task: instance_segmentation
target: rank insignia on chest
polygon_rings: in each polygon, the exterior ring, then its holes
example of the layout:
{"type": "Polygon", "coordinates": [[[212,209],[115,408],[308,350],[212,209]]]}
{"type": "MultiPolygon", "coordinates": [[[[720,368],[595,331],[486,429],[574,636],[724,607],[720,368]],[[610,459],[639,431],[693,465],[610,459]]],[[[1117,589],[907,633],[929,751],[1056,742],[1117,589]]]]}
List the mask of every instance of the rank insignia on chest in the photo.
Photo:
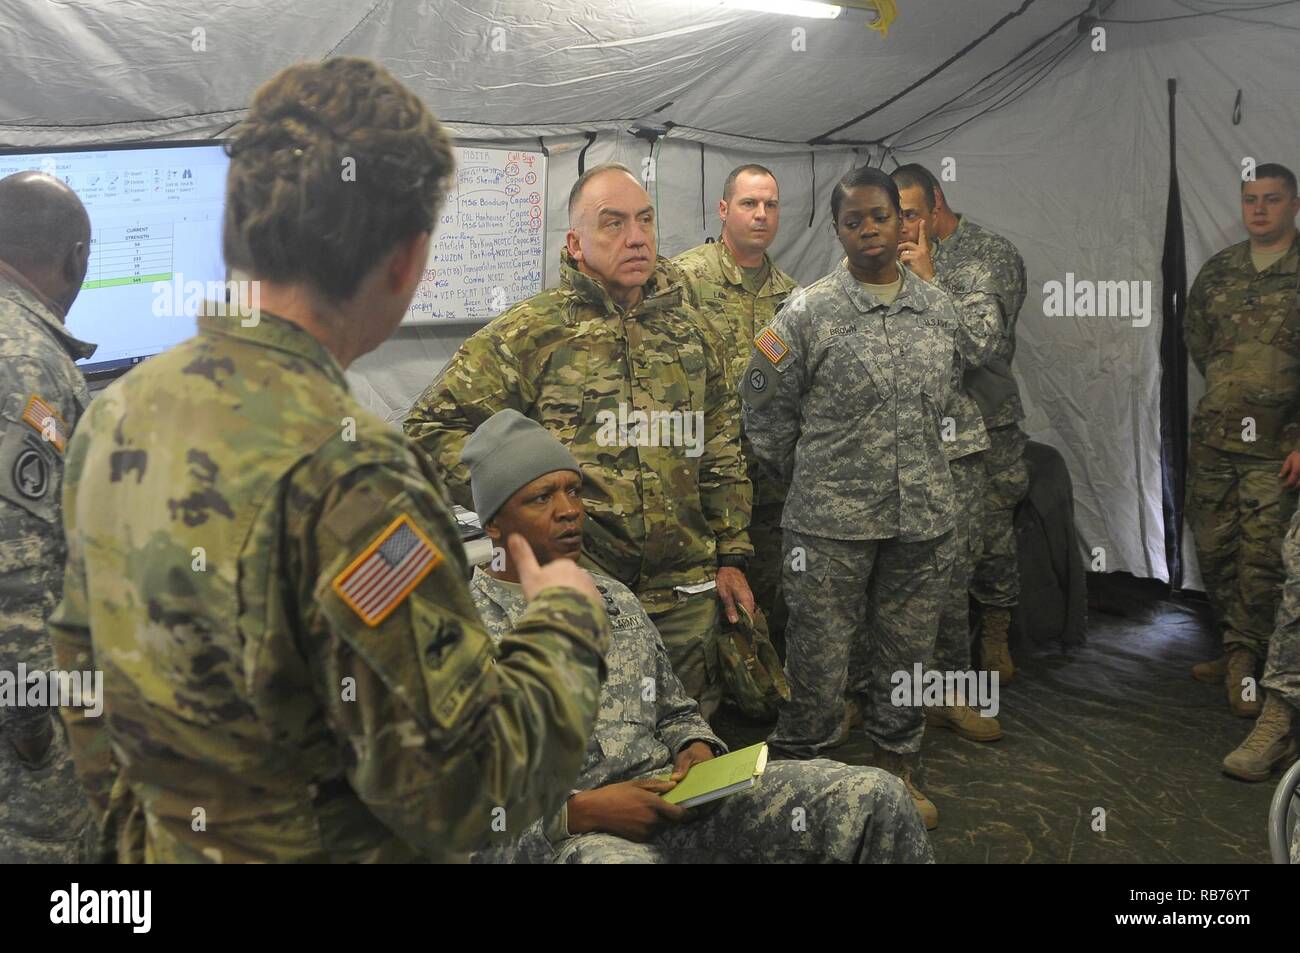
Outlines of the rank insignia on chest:
{"type": "Polygon", "coordinates": [[[443,559],[443,554],[415,525],[408,515],[402,514],[385,528],[332,582],[332,588],[347,605],[370,627],[378,626],[443,559]]]}
{"type": "Polygon", "coordinates": [[[755,345],[774,366],[779,364],[789,353],[789,349],[785,342],[768,326],[758,336],[755,340],[755,345]]]}
{"type": "Polygon", "coordinates": [[[61,454],[66,444],[66,425],[53,406],[37,395],[31,394],[22,415],[22,420],[35,430],[61,454]]]}

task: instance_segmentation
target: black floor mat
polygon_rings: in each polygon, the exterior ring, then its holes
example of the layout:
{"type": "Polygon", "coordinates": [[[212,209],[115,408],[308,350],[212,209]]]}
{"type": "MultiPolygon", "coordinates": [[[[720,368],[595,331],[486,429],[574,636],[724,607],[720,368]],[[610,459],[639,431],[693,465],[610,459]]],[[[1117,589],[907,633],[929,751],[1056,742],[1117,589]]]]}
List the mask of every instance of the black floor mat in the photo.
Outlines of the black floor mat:
{"type": "MultiPolygon", "coordinates": [[[[1027,655],[1028,649],[1017,646],[1015,680],[1001,689],[999,716],[1006,737],[992,744],[968,743],[946,730],[927,731],[918,781],[940,810],[941,825],[931,836],[940,863],[1267,863],[1266,817],[1279,774],[1263,784],[1240,783],[1221,774],[1219,761],[1249,733],[1252,722],[1231,716],[1224,691],[1191,679],[1190,665],[1221,653],[1204,601],[1167,597],[1161,585],[1120,575],[1090,576],[1091,602],[1087,644],[1064,654],[1027,655]]],[[[728,744],[749,744],[764,738],[769,727],[724,708],[714,717],[715,728],[728,744]]],[[[833,754],[846,763],[867,764],[872,747],[861,733],[833,754]]]]}

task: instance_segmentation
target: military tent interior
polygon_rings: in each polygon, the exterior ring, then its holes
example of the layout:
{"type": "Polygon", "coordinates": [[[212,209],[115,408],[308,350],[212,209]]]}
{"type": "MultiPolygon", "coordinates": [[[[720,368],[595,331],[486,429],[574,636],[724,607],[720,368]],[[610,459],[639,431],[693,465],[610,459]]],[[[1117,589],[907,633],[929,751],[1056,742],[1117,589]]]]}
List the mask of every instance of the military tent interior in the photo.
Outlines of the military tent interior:
{"type": "MultiPolygon", "coordinates": [[[[0,145],[31,148],[222,137],[243,117],[254,89],[286,64],[341,55],[372,56],[420,96],[461,142],[543,150],[548,155],[545,284],[557,281],[569,186],[581,168],[613,159],[652,173],[661,254],[672,255],[718,234],[717,199],[726,171],[745,161],[762,162],[779,177],[783,215],[772,258],[804,285],[830,270],[841,256],[827,215],[832,186],[850,168],[920,162],[939,172],[953,207],[1009,237],[1024,256],[1030,289],[1018,323],[1016,362],[1030,440],[1056,450],[1068,470],[1079,554],[1089,573],[1087,639],[1023,641],[1025,674],[1003,692],[1004,742],[984,747],[940,737],[926,756],[924,775],[946,818],[934,841],[938,860],[952,862],[1263,862],[1269,857],[1263,828],[1273,785],[1243,785],[1220,775],[1217,762],[1243,734],[1216,692],[1189,679],[1186,667],[1217,649],[1189,535],[1178,523],[1186,422],[1202,387],[1169,314],[1186,289],[1166,286],[1165,275],[1192,275],[1213,252],[1243,238],[1236,187],[1245,160],[1294,164],[1300,115],[1300,3],[1203,0],[896,0],[896,19],[879,22],[889,2],[848,5],[832,20],[761,11],[712,0],[547,0],[288,0],[30,1],[0,7],[0,145]],[[1054,316],[1044,286],[1067,277],[1147,282],[1149,316],[1054,316]]],[[[477,324],[451,321],[405,328],[347,371],[355,395],[377,414],[396,423],[477,324]]],[[[724,729],[737,740],[761,740],[765,726],[727,714],[724,729]]],[[[845,760],[866,759],[863,741],[842,749],[845,760]]]]}

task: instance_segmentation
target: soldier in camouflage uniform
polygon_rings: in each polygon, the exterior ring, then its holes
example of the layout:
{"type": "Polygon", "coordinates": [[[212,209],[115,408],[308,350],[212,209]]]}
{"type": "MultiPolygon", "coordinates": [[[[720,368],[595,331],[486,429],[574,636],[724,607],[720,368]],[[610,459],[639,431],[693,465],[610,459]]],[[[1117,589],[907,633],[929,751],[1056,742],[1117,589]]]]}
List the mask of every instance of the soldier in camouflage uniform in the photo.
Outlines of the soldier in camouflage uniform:
{"type": "MultiPolygon", "coordinates": [[[[507,826],[493,834],[498,844],[474,857],[479,862],[580,863],[675,862],[734,860],[744,862],[929,862],[933,857],[922,823],[904,785],[884,771],[824,761],[770,763],[758,786],[701,808],[687,810],[661,799],[693,765],[727,752],[677,678],[656,629],[634,594],[615,579],[592,573],[613,624],[608,676],[582,771],[564,808],[524,828],[507,826]]],[[[584,520],[581,467],[540,425],[506,409],[481,425],[465,446],[476,507],[494,541],[516,532],[528,540],[542,561],[576,559],[584,520]]],[[[490,633],[506,636],[526,607],[516,577],[509,568],[486,571],[479,566],[471,583],[476,605],[490,633]]]]}
{"type": "Polygon", "coordinates": [[[951,209],[937,180],[922,165],[902,166],[892,174],[899,187],[917,189],[925,202],[928,248],[906,247],[900,255],[906,264],[921,258],[922,276],[927,272],[967,310],[979,311],[981,318],[997,324],[997,340],[992,356],[967,364],[962,385],[980,407],[990,446],[984,454],[987,484],[983,518],[984,528],[983,552],[976,565],[970,591],[980,608],[981,667],[997,672],[1004,685],[1015,675],[1008,640],[1011,611],[1019,602],[1019,569],[1014,525],[1015,509],[1028,491],[1028,472],[1023,458],[1027,437],[1019,425],[1024,415],[1011,363],[1014,356],[1016,321],[1027,292],[1024,263],[1013,243],[951,209]],[[922,262],[928,250],[930,265],[922,262]]]}
{"type": "MultiPolygon", "coordinates": [[[[970,585],[984,549],[985,509],[987,493],[986,452],[991,447],[981,411],[964,380],[955,390],[944,417],[942,432],[951,469],[955,493],[954,570],[940,622],[932,667],[940,672],[962,672],[971,670],[970,585]]],[[[929,236],[940,229],[932,191],[925,185],[912,184],[908,172],[920,166],[903,166],[892,175],[899,188],[903,216],[900,254],[914,274],[948,291],[957,307],[960,320],[957,349],[964,366],[973,369],[997,358],[1005,337],[1006,322],[996,289],[980,281],[990,273],[970,275],[972,268],[947,270],[936,275],[929,236]]],[[[948,728],[967,740],[985,742],[999,740],[1003,733],[996,718],[982,716],[966,699],[945,699],[955,704],[926,707],[927,725],[948,728]]]]}
{"type": "MultiPolygon", "coordinates": [[[[45,624],[60,596],[66,551],[60,517],[60,491],[66,442],[88,402],[87,387],[73,360],[92,356],[96,346],[76,339],[64,326],[64,317],[79,293],[89,257],[90,221],[79,198],[60,180],[28,171],[0,180],[0,639],[0,677],[17,680],[22,665],[32,673],[52,670],[53,655],[45,624]]],[[[94,826],[67,750],[66,737],[52,708],[11,706],[0,697],[0,862],[79,862],[94,839],[94,826]]]]}
{"type": "Polygon", "coordinates": [[[1258,165],[1255,180],[1242,185],[1242,209],[1249,240],[1217,254],[1205,264],[1192,287],[1187,314],[1189,351],[1208,382],[1193,425],[1193,475],[1188,494],[1202,572],[1223,630],[1228,661],[1198,665],[1193,672],[1203,680],[1225,682],[1235,711],[1259,711],[1258,719],[1243,743],[1223,759],[1223,771],[1246,781],[1263,781],[1296,758],[1295,711],[1300,702],[1300,527],[1293,490],[1300,481],[1300,267],[1300,243],[1295,222],[1300,209],[1295,176],[1283,166],[1258,165]],[[1250,683],[1260,660],[1265,660],[1262,706],[1250,683]],[[1281,541],[1272,538],[1284,514],[1291,522],[1281,541]]]}
{"type": "Polygon", "coordinates": [[[708,715],[720,696],[716,647],[719,599],[734,623],[737,600],[752,612],[755,606],[743,570],[752,550],[746,533],[752,496],[740,449],[738,397],[728,386],[720,343],[701,318],[693,290],[677,268],[655,256],[654,212],[648,195],[624,167],[611,165],[588,169],[571,191],[569,244],[561,263],[560,285],[516,305],[469,338],[410,410],[405,432],[435,459],[456,501],[469,506],[468,471],[459,459],[466,438],[489,416],[509,406],[544,425],[572,450],[584,469],[587,521],[583,553],[590,566],[624,583],[638,595],[661,633],[680,678],[708,715]]]}
{"type": "Polygon", "coordinates": [[[1249,718],[1259,715],[1262,703],[1253,680],[1268,652],[1284,575],[1280,545],[1296,506],[1295,488],[1300,482],[1300,316],[1296,214],[1295,177],[1282,166],[1259,165],[1255,180],[1241,184],[1242,214],[1250,239],[1215,254],[1200,270],[1189,293],[1185,327],[1189,355],[1207,382],[1192,422],[1187,505],[1201,572],[1223,636],[1225,656],[1193,668],[1196,678],[1225,686],[1233,713],[1249,718]]]}
{"type": "Polygon", "coordinates": [[[859,167],[842,178],[832,197],[832,221],[848,259],[806,290],[802,310],[788,304],[759,336],[742,385],[746,429],[759,460],[791,481],[782,523],[786,531],[784,581],[790,608],[786,668],[791,694],[769,743],[780,753],[810,758],[833,743],[840,722],[851,654],[859,643],[865,727],[877,747],[878,763],[904,778],[930,828],[938,824],[937,810],[909,779],[925,726],[920,708],[892,703],[893,675],[930,660],[952,570],[953,486],[941,433],[941,417],[955,387],[958,316],[949,295],[898,265],[899,199],[894,182],[878,170],[859,167]]]}
{"type": "Polygon", "coordinates": [[[610,627],[586,574],[537,568],[526,546],[514,541],[530,605],[498,646],[485,634],[466,584],[468,569],[444,492],[422,455],[392,427],[365,411],[349,393],[343,369],[397,328],[416,288],[453,160],[449,140],[419,99],[367,59],[343,58],[290,67],[260,88],[232,147],[224,247],[227,263],[260,283],[260,308],[200,317],[199,335],[131,371],[97,398],[70,445],[64,503],[70,552],[64,597],[51,622],[61,665],[104,671],[104,717],[95,722],[65,708],[77,765],[121,857],[158,862],[401,861],[455,857],[480,846],[496,816],[522,824],[555,811],[572,785],[596,711],[610,627]],[[357,159],[357,193],[338,189],[339,154],[357,159]]]}
{"type": "MultiPolygon", "coordinates": [[[[751,354],[754,335],[769,323],[797,284],[774,264],[765,251],[777,236],[780,210],[776,177],[762,166],[751,164],[738,167],[728,175],[718,207],[723,229],[719,241],[700,244],[672,260],[695,284],[703,315],[723,342],[728,386],[735,391],[751,354]]],[[[743,432],[742,444],[754,493],[749,535],[755,553],[747,574],[757,602],[767,618],[769,635],[782,653],[787,609],[780,589],[782,532],[780,522],[787,487],[758,467],[743,432]]]]}

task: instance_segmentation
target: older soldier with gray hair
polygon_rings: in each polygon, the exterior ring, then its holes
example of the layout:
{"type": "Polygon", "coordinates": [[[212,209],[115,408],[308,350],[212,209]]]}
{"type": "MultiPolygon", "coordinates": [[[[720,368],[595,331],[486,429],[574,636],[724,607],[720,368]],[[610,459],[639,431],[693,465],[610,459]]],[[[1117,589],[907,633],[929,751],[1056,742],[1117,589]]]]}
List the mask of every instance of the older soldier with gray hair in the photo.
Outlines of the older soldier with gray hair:
{"type": "MultiPolygon", "coordinates": [[[[752,862],[929,862],[933,857],[921,820],[903,784],[884,771],[824,761],[770,763],[757,786],[717,802],[712,808],[684,809],[661,798],[699,763],[727,752],[677,678],[656,629],[634,594],[615,579],[592,573],[614,627],[609,674],[582,771],[564,808],[525,829],[509,828],[476,860],[554,863],[671,862],[729,859],[752,862]]],[[[528,541],[542,562],[578,559],[585,520],[580,463],[539,424],[508,408],[484,421],[466,443],[463,458],[470,471],[474,505],[494,541],[516,532],[528,541]]],[[[490,632],[505,635],[525,607],[515,571],[509,567],[476,570],[471,585],[479,612],[490,632]]]]}
{"type": "Polygon", "coordinates": [[[608,164],[587,169],[570,191],[567,247],[562,257],[559,286],[520,302],[468,339],[412,408],[404,424],[406,433],[434,458],[457,501],[469,506],[469,475],[460,455],[469,433],[494,413],[510,407],[543,424],[572,450],[584,469],[583,499],[592,517],[584,542],[584,560],[633,589],[658,627],[680,678],[709,714],[721,695],[717,650],[720,607],[734,623],[739,603],[752,613],[755,604],[743,569],[752,551],[746,531],[752,493],[740,449],[739,401],[727,382],[722,346],[700,315],[696,294],[680,270],[656,255],[655,209],[647,192],[623,165],[608,164]]]}
{"type": "MultiPolygon", "coordinates": [[[[63,323],[82,286],[89,258],[90,220],[79,198],[63,181],[35,172],[21,172],[0,180],[0,675],[17,681],[21,665],[30,672],[53,667],[52,647],[46,631],[47,619],[61,595],[66,548],[62,530],[60,498],[66,443],[89,401],[86,385],[73,361],[91,356],[97,348],[72,336],[63,323]]],[[[83,858],[83,845],[93,837],[93,826],[54,710],[45,706],[11,707],[0,699],[0,863],[77,861],[83,858]]]]}
{"type": "Polygon", "coordinates": [[[952,568],[953,487],[941,434],[941,419],[960,371],[954,348],[959,319],[949,295],[898,265],[901,210],[897,188],[886,174],[864,166],[845,175],[832,191],[831,222],[847,257],[833,272],[808,287],[803,308],[785,307],[759,336],[742,385],[746,430],[761,462],[791,482],[783,519],[787,557],[783,577],[790,609],[786,668],[791,694],[769,742],[786,756],[812,757],[833,744],[840,722],[851,660],[863,680],[852,686],[861,695],[866,731],[876,745],[877,763],[904,779],[930,829],[938,825],[938,811],[911,780],[925,725],[921,709],[892,701],[898,673],[910,679],[915,665],[929,662],[952,568]]]}

